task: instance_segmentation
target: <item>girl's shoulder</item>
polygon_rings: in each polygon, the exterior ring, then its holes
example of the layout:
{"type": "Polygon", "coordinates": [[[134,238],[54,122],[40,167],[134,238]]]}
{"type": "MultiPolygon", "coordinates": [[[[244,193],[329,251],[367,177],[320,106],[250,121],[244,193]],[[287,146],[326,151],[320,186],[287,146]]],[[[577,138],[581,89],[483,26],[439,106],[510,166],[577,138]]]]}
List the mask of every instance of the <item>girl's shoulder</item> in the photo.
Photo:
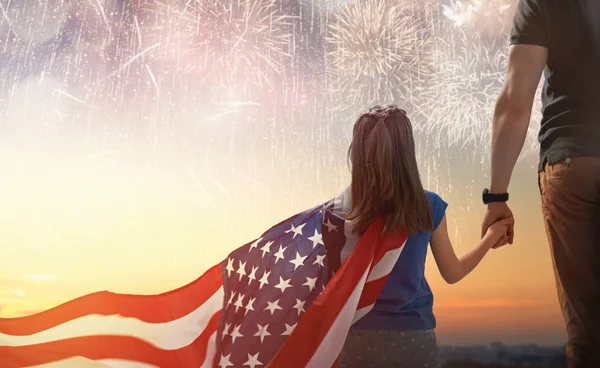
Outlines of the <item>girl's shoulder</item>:
{"type": "MultiPolygon", "coordinates": [[[[352,203],[351,202],[351,196],[350,187],[348,186],[335,197],[330,201],[332,202],[333,212],[343,217],[345,215],[350,211],[352,203]]],[[[447,206],[446,202],[436,193],[428,190],[424,190],[425,193],[431,205],[434,209],[440,206],[447,206]]]]}
{"type": "Polygon", "coordinates": [[[332,209],[335,214],[343,218],[349,213],[352,207],[350,186],[346,188],[333,198],[331,202],[332,204],[332,209]]]}
{"type": "Polygon", "coordinates": [[[446,210],[448,205],[437,193],[430,191],[425,190],[426,195],[429,200],[432,209],[433,221],[433,225],[434,231],[442,220],[445,215],[446,210]]]}
{"type": "Polygon", "coordinates": [[[441,196],[434,192],[433,191],[425,190],[425,193],[427,197],[432,205],[436,204],[440,202],[445,202],[441,197],[441,196]]]}

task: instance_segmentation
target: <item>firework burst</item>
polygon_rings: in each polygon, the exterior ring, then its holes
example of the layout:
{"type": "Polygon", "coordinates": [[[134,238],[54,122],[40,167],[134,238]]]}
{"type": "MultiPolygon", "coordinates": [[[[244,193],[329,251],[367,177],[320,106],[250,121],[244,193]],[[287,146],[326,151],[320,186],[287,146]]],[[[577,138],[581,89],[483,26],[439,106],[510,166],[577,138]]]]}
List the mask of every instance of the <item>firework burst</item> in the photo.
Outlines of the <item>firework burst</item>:
{"type": "MultiPolygon", "coordinates": [[[[462,33],[450,42],[439,41],[440,46],[434,58],[434,66],[436,70],[432,75],[424,91],[420,94],[421,100],[419,112],[424,124],[420,126],[420,130],[436,138],[436,144],[440,149],[440,143],[473,147],[477,156],[487,154],[491,137],[491,124],[495,102],[502,88],[507,64],[507,47],[503,44],[494,43],[488,44],[483,42],[476,36],[469,37],[462,33]]],[[[529,141],[534,135],[535,124],[530,130],[529,141]]],[[[529,142],[526,147],[534,147],[529,142]]]]}
{"type": "Polygon", "coordinates": [[[353,3],[345,7],[335,16],[329,25],[329,33],[326,40],[330,49],[326,56],[328,92],[337,99],[346,101],[348,105],[370,103],[377,101],[406,99],[413,89],[413,85],[423,72],[424,30],[415,19],[413,9],[407,5],[400,5],[384,0],[369,0],[353,3]]]}
{"type": "Polygon", "coordinates": [[[450,3],[442,5],[444,16],[456,26],[470,32],[482,33],[485,37],[496,37],[506,35],[510,28],[511,22],[515,9],[516,0],[451,0],[450,3]]]}
{"type": "Polygon", "coordinates": [[[191,0],[183,4],[175,5],[171,2],[153,3],[144,7],[148,16],[143,21],[144,36],[148,38],[147,45],[156,44],[161,46],[153,54],[161,60],[171,62],[170,68],[175,66],[182,75],[199,75],[216,83],[247,83],[257,86],[271,85],[275,77],[282,73],[283,62],[288,56],[290,34],[289,29],[288,16],[281,14],[275,5],[275,0],[191,0]]]}

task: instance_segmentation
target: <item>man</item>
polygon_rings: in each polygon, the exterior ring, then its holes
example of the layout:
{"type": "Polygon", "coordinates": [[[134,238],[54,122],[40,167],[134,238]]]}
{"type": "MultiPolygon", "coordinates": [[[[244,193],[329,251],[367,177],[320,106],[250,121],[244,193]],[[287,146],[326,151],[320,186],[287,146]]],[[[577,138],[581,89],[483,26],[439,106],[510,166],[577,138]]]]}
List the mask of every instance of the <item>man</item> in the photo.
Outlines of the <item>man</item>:
{"type": "MultiPolygon", "coordinates": [[[[539,137],[540,145],[539,182],[544,220],[551,250],[559,299],[568,332],[567,355],[570,367],[600,367],[600,0],[520,0],[514,18],[506,81],[495,107],[493,123],[491,183],[489,190],[484,190],[483,200],[488,206],[482,225],[482,234],[496,220],[513,216],[507,204],[510,177],[525,139],[536,89],[543,70],[545,77],[543,96],[543,115],[539,137]]],[[[509,229],[507,242],[513,244],[514,229],[509,229]]]]}

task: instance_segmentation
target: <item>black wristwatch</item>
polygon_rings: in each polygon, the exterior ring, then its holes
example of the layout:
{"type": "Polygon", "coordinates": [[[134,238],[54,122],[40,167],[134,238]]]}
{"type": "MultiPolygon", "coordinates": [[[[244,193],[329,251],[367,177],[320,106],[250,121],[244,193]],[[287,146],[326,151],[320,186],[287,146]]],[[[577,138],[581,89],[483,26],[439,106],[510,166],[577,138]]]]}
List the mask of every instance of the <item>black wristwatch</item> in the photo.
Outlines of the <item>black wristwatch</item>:
{"type": "Polygon", "coordinates": [[[483,191],[482,200],[483,198],[483,203],[487,205],[487,204],[499,202],[507,202],[509,198],[509,194],[508,193],[498,194],[493,194],[489,193],[489,189],[485,188],[483,191]]]}

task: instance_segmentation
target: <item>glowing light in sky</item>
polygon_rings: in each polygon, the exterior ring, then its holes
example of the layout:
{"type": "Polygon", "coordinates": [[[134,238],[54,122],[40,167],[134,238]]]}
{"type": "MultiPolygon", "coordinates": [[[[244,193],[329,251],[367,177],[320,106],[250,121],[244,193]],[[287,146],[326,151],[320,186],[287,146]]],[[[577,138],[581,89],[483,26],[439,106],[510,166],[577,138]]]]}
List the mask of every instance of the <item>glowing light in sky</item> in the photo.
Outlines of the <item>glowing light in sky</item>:
{"type": "Polygon", "coordinates": [[[27,278],[31,280],[38,281],[56,281],[58,278],[58,276],[54,275],[34,274],[30,275],[27,275],[27,278]]]}
{"type": "Polygon", "coordinates": [[[515,7],[516,0],[452,0],[450,3],[442,5],[443,15],[452,22],[456,26],[472,32],[484,33],[485,35],[498,36],[507,32],[510,26],[515,7]]]}
{"type": "Polygon", "coordinates": [[[14,290],[13,292],[16,296],[23,297],[24,297],[28,294],[23,290],[17,289],[19,290],[14,290]]]}

